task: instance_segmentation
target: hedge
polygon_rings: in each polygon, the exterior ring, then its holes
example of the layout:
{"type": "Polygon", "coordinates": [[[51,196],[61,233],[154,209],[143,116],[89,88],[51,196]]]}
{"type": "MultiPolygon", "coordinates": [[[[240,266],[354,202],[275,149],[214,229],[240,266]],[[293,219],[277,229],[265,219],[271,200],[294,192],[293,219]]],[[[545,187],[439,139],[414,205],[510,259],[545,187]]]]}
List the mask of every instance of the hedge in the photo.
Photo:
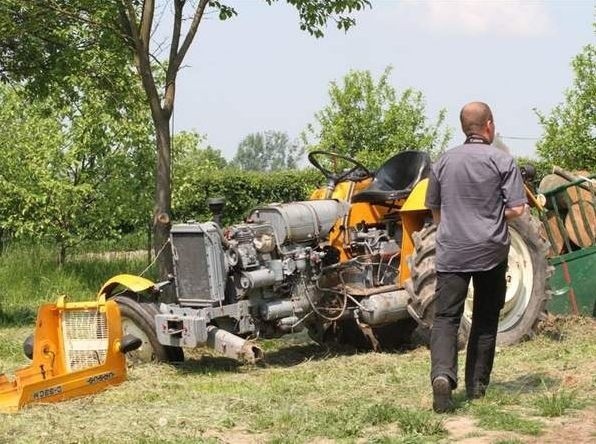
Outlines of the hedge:
{"type": "Polygon", "coordinates": [[[251,209],[261,204],[277,202],[284,202],[308,199],[309,194],[316,188],[322,185],[325,181],[321,173],[313,169],[299,170],[290,170],[275,172],[262,172],[242,171],[234,169],[225,169],[213,171],[197,171],[196,175],[182,179],[179,184],[174,184],[173,207],[172,211],[175,223],[190,220],[203,221],[210,220],[212,216],[206,202],[208,198],[217,197],[223,197],[226,201],[223,220],[225,225],[242,221],[249,213],[251,209]]]}

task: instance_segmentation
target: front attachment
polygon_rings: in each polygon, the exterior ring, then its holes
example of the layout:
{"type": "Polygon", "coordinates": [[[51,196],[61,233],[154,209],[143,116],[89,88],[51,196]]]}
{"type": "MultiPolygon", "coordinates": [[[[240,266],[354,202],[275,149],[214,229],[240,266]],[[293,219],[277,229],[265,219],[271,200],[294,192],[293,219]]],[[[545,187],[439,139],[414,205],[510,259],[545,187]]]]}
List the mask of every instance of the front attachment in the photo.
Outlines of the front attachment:
{"type": "Polygon", "coordinates": [[[117,303],[101,297],[97,302],[66,303],[64,298],[60,298],[56,304],[44,304],[39,308],[33,340],[32,362],[28,367],[17,370],[12,378],[0,373],[0,411],[8,412],[17,410],[28,404],[55,402],[95,393],[112,385],[118,384],[126,379],[126,364],[124,352],[135,346],[133,338],[122,338],[120,314],[117,303]]]}

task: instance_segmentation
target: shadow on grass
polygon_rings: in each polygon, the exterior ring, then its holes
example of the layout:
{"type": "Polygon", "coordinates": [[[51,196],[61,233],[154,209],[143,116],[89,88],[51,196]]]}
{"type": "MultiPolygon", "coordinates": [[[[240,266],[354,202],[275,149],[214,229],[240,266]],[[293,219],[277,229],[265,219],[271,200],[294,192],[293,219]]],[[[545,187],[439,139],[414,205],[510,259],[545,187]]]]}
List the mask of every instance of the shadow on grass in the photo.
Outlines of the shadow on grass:
{"type": "Polygon", "coordinates": [[[187,358],[184,362],[175,364],[178,371],[183,374],[205,374],[225,372],[238,372],[252,368],[291,367],[307,361],[315,361],[322,360],[342,355],[352,355],[358,352],[353,347],[327,347],[319,345],[315,343],[309,343],[302,345],[295,345],[268,352],[265,352],[264,359],[255,365],[245,364],[234,359],[208,354],[197,357],[187,358]]]}
{"type": "Polygon", "coordinates": [[[233,373],[238,372],[246,365],[234,359],[224,357],[207,355],[199,358],[191,358],[179,363],[174,364],[178,372],[182,374],[207,374],[227,372],[233,373]]]}
{"type": "MultiPolygon", "coordinates": [[[[283,346],[269,351],[265,351],[263,360],[253,366],[249,364],[242,363],[234,359],[208,354],[197,357],[189,357],[182,363],[175,364],[179,372],[184,374],[193,373],[206,374],[224,372],[239,372],[251,368],[283,368],[292,367],[309,361],[321,361],[339,356],[350,356],[365,353],[373,353],[369,351],[361,350],[349,345],[340,345],[336,344],[322,345],[312,342],[283,346]]],[[[411,350],[411,346],[406,348],[386,351],[393,353],[406,353],[411,350]]]]}
{"type": "Polygon", "coordinates": [[[560,380],[544,373],[537,372],[520,376],[514,379],[503,381],[499,381],[491,382],[491,387],[500,392],[507,392],[517,394],[530,394],[544,391],[545,388],[548,389],[556,387],[560,384],[560,380]]]}
{"type": "Polygon", "coordinates": [[[33,307],[23,306],[17,306],[19,307],[0,308],[0,327],[15,327],[31,325],[35,322],[37,311],[33,307]]]}

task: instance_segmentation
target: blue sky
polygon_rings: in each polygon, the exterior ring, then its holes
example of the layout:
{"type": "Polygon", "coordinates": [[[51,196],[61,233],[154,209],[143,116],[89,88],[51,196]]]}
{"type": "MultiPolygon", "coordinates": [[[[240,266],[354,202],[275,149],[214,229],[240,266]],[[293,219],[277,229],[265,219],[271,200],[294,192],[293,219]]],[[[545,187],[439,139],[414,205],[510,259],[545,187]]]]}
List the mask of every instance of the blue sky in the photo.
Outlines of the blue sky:
{"type": "MultiPolygon", "coordinates": [[[[428,115],[432,120],[441,107],[448,110],[447,124],[455,129],[452,144],[460,141],[458,114],[462,104],[472,100],[483,100],[493,107],[498,132],[507,137],[538,137],[542,132],[532,108],[547,111],[563,99],[564,90],[572,83],[571,59],[587,44],[596,42],[592,26],[596,2],[592,0],[527,1],[519,0],[486,1],[371,0],[373,8],[357,14],[357,26],[346,34],[330,28],[323,39],[316,39],[299,30],[296,10],[282,0],[270,7],[262,0],[237,0],[228,2],[237,8],[238,16],[223,23],[211,15],[203,22],[179,78],[174,124],[175,131],[193,129],[206,135],[209,143],[223,152],[226,157],[232,157],[239,142],[248,133],[272,129],[286,131],[294,139],[314,118],[314,114],[328,102],[327,92],[329,81],[341,79],[350,69],[369,70],[378,76],[388,64],[393,66],[392,83],[399,90],[410,87],[423,91],[426,99],[428,115]]],[[[534,151],[534,140],[505,139],[514,155],[531,155],[534,151]]]]}

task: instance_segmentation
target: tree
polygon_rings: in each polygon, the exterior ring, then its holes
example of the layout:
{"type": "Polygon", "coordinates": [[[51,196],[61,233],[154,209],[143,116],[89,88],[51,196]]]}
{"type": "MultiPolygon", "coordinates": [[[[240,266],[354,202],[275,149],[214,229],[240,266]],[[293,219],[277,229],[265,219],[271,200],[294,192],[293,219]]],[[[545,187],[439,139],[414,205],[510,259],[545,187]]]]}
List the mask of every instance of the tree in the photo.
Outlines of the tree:
{"type": "MultiPolygon", "coordinates": [[[[0,37],[0,72],[3,77],[26,81],[36,91],[47,91],[50,85],[59,85],[61,79],[73,72],[82,72],[81,54],[90,48],[104,52],[100,57],[108,65],[122,65],[129,55],[128,62],[132,59],[146,96],[154,127],[157,159],[156,163],[154,211],[155,249],[160,249],[168,240],[171,215],[171,137],[169,124],[174,107],[177,74],[207,12],[215,12],[222,21],[237,15],[235,9],[219,0],[199,0],[195,2],[176,0],[162,4],[153,0],[38,0],[5,0],[0,13],[0,28],[4,31],[0,37]],[[168,10],[170,3],[173,8],[169,44],[152,45],[152,36],[156,26],[156,19],[168,10]],[[163,52],[167,54],[165,63],[158,63],[159,55],[153,53],[167,47],[163,52]],[[156,80],[163,72],[164,81],[162,88],[156,80]]],[[[371,5],[369,0],[285,0],[298,10],[300,28],[317,37],[321,37],[328,21],[333,20],[339,29],[347,30],[356,23],[350,14],[371,5]]],[[[160,275],[164,276],[172,270],[170,249],[164,249],[164,254],[159,261],[160,275]]],[[[279,0],[264,0],[269,6],[279,0]]]]}
{"type": "Polygon", "coordinates": [[[591,44],[584,47],[581,53],[574,58],[572,65],[575,74],[573,85],[565,92],[565,101],[554,108],[549,115],[536,111],[540,122],[545,132],[537,145],[537,150],[540,156],[550,164],[555,164],[567,169],[587,169],[593,172],[596,168],[596,45],[591,44]]]}
{"type": "Polygon", "coordinates": [[[246,136],[240,143],[234,158],[231,164],[243,170],[260,171],[272,171],[297,168],[298,162],[304,153],[304,149],[296,143],[291,143],[287,134],[283,132],[275,131],[267,131],[260,133],[253,133],[246,136]]]}
{"type": "Polygon", "coordinates": [[[423,94],[410,88],[403,91],[399,96],[389,81],[392,67],[387,67],[376,82],[369,71],[350,71],[340,83],[332,81],[329,88],[330,103],[315,115],[316,125],[309,125],[303,134],[303,139],[309,150],[329,150],[353,157],[363,162],[367,166],[376,167],[393,154],[409,149],[423,150],[435,155],[441,152],[446,146],[450,138],[450,131],[445,128],[444,123],[446,111],[441,109],[435,123],[429,123],[426,114],[423,94]]]}
{"type": "Polygon", "coordinates": [[[174,184],[185,181],[188,176],[195,175],[201,172],[206,172],[223,169],[229,164],[223,156],[221,151],[209,145],[203,146],[205,141],[205,137],[195,131],[182,131],[174,135],[173,148],[174,184]]]}
{"type": "Polygon", "coordinates": [[[85,240],[116,238],[125,232],[144,227],[150,213],[150,198],[154,164],[149,115],[138,99],[142,92],[138,89],[130,93],[131,103],[123,103],[121,108],[114,109],[102,99],[103,92],[87,88],[84,77],[76,81],[81,89],[81,99],[69,106],[61,106],[52,99],[30,103],[21,95],[20,90],[0,85],[0,120],[2,124],[0,135],[0,228],[17,236],[49,238],[59,246],[59,263],[64,263],[68,249],[85,240]]]}

